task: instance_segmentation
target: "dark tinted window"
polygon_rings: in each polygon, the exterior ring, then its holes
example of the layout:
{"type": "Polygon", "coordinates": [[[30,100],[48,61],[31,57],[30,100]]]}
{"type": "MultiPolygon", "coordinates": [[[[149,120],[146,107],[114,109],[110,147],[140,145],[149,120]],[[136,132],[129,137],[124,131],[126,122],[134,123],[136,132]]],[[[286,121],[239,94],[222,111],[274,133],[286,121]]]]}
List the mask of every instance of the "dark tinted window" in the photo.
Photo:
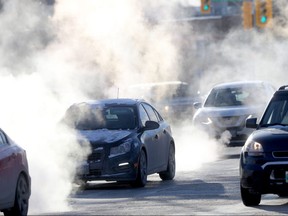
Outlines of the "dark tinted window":
{"type": "Polygon", "coordinates": [[[268,106],[263,116],[261,123],[263,125],[268,124],[283,124],[288,125],[288,97],[278,97],[280,98],[273,99],[268,106]]]}

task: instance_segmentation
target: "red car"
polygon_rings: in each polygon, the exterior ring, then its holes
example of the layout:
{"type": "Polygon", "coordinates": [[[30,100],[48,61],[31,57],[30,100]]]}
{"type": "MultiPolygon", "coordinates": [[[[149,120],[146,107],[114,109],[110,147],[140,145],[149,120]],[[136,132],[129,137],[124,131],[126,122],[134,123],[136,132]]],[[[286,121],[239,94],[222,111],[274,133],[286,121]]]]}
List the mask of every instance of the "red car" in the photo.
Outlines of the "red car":
{"type": "Polygon", "coordinates": [[[29,200],[31,192],[31,179],[29,174],[28,163],[25,150],[16,144],[4,131],[0,129],[0,209],[4,214],[6,216],[10,216],[14,215],[21,216],[27,215],[28,212],[29,200]]]}

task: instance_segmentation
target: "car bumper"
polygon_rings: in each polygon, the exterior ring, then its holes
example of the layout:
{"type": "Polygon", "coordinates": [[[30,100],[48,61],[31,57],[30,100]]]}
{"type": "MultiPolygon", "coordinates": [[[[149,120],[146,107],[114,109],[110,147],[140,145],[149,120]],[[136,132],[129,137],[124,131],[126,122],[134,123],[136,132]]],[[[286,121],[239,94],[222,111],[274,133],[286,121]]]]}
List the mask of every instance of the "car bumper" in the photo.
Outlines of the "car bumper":
{"type": "Polygon", "coordinates": [[[288,194],[288,161],[274,161],[272,162],[255,160],[254,163],[244,164],[242,159],[241,161],[240,171],[241,185],[242,187],[251,189],[251,191],[258,193],[264,194],[268,193],[281,194],[288,194]]]}
{"type": "Polygon", "coordinates": [[[216,127],[215,125],[211,124],[212,125],[206,124],[201,124],[201,129],[205,131],[210,135],[208,136],[218,139],[225,139],[226,136],[227,140],[227,144],[232,145],[244,145],[244,144],[248,137],[253,131],[255,129],[252,129],[244,127],[244,125],[235,127],[216,127]],[[225,132],[229,132],[229,134],[225,135],[225,132]]]}
{"type": "Polygon", "coordinates": [[[132,181],[136,179],[138,166],[138,157],[128,156],[118,156],[111,158],[107,158],[106,160],[90,161],[86,161],[80,164],[77,168],[77,173],[76,178],[85,181],[103,180],[110,181],[132,181]]]}

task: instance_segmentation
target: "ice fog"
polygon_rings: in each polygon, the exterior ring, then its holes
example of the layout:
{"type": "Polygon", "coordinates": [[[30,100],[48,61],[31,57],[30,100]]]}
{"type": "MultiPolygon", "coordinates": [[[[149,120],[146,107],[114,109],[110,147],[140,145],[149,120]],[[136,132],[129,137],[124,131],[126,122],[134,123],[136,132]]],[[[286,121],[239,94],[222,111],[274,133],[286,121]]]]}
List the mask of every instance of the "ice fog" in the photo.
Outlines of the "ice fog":
{"type": "MultiPolygon", "coordinates": [[[[75,136],[59,124],[66,109],[74,102],[83,100],[117,96],[117,89],[137,83],[153,82],[185,79],[182,63],[193,66],[200,63],[180,52],[183,47],[192,47],[201,33],[193,30],[193,25],[183,22],[167,22],[174,19],[181,5],[188,6],[195,1],[152,1],[136,2],[132,0],[81,1],[73,0],[56,1],[54,5],[46,5],[44,1],[22,0],[4,0],[0,14],[0,24],[2,31],[0,37],[0,92],[2,100],[1,109],[1,127],[17,142],[27,150],[32,180],[32,193],[29,212],[33,214],[52,211],[66,211],[69,207],[67,199],[72,189],[71,182],[75,167],[75,161],[69,160],[72,153],[81,152],[75,141],[75,136]]],[[[198,77],[199,90],[203,94],[216,83],[227,81],[249,79],[261,79],[270,81],[275,85],[285,84],[285,72],[287,68],[287,43],[283,38],[287,37],[286,25],[263,32],[253,30],[247,32],[236,28],[229,32],[224,40],[211,43],[206,47],[204,55],[208,60],[202,77],[198,77]]],[[[178,171],[198,169],[205,162],[216,160],[222,147],[202,133],[191,127],[191,122],[188,121],[172,129],[175,137],[177,167],[178,171]]],[[[81,157],[90,150],[85,149],[81,157]]]]}

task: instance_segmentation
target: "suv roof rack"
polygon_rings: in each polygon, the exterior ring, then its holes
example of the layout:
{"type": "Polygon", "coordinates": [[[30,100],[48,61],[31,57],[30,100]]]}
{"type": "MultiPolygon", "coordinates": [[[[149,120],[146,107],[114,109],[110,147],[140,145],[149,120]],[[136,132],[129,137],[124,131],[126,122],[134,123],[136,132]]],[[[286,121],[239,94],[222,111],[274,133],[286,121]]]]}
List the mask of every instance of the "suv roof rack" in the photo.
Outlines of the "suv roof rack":
{"type": "Polygon", "coordinates": [[[286,90],[287,87],[288,89],[288,85],[284,85],[280,87],[279,90],[286,90]]]}

